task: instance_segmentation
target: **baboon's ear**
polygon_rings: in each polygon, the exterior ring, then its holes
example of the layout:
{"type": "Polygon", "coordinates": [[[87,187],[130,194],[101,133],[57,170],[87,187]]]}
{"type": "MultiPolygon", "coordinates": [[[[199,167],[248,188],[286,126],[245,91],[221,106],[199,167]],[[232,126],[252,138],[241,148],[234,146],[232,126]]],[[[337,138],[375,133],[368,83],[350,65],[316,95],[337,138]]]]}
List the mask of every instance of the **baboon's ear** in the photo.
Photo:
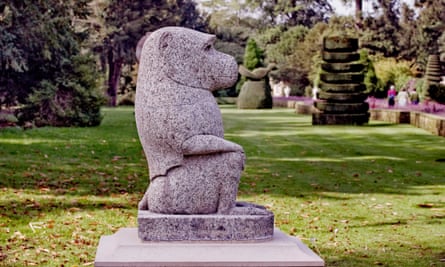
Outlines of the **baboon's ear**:
{"type": "Polygon", "coordinates": [[[162,33],[159,39],[158,50],[161,54],[162,55],[167,49],[171,43],[173,38],[172,34],[169,32],[165,32],[163,33],[162,33]]]}
{"type": "Polygon", "coordinates": [[[143,46],[147,38],[150,36],[151,32],[147,32],[138,42],[136,47],[136,51],[135,55],[136,53],[137,62],[141,61],[140,60],[140,58],[143,46]]]}

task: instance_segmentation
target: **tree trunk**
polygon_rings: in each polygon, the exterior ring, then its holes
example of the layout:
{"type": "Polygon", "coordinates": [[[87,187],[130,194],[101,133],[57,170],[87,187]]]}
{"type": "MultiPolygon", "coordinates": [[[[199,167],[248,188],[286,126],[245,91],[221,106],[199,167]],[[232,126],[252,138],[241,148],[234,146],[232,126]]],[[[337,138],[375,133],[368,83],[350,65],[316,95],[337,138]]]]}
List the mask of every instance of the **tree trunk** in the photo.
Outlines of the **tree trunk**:
{"type": "Polygon", "coordinates": [[[122,59],[112,60],[111,56],[109,56],[109,62],[108,60],[109,68],[108,89],[107,88],[108,101],[108,105],[114,107],[117,105],[117,94],[122,67],[123,61],[122,59]]]}
{"type": "Polygon", "coordinates": [[[363,4],[363,0],[355,0],[355,11],[356,23],[360,28],[362,24],[363,4]]]}

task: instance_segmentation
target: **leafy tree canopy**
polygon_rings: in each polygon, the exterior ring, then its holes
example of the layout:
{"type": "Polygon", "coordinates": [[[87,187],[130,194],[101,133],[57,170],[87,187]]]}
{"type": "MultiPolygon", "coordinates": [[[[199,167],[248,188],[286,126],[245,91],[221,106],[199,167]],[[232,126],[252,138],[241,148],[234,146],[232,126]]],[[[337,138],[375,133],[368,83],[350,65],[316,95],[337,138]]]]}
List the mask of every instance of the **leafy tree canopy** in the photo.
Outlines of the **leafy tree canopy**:
{"type": "Polygon", "coordinates": [[[302,25],[310,27],[321,21],[327,21],[329,17],[333,14],[333,10],[328,0],[269,0],[265,1],[253,0],[246,0],[247,4],[253,12],[260,12],[262,20],[266,21],[270,25],[277,25],[282,24],[286,26],[293,26],[302,25]]]}
{"type": "Polygon", "coordinates": [[[108,86],[107,93],[109,97],[109,105],[115,106],[118,86],[123,65],[127,64],[131,65],[136,63],[135,50],[138,41],[146,33],[165,26],[184,26],[198,30],[205,30],[205,24],[196,9],[196,4],[191,0],[170,0],[166,1],[148,0],[135,1],[129,0],[110,0],[109,4],[105,10],[104,19],[107,30],[107,34],[102,43],[95,49],[101,53],[103,65],[108,64],[108,86]]]}

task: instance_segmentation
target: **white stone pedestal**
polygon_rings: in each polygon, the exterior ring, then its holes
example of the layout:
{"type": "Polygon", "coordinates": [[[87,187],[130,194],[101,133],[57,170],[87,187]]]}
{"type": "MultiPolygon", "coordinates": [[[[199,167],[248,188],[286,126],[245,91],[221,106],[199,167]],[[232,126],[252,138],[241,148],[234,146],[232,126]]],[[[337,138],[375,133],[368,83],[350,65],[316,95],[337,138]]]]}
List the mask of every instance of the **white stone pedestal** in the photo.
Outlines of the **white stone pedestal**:
{"type": "Polygon", "coordinates": [[[122,228],[113,235],[101,237],[96,255],[95,264],[96,267],[126,266],[204,266],[232,267],[239,266],[266,266],[270,267],[277,266],[324,266],[324,261],[306,246],[297,238],[286,235],[278,229],[274,230],[273,240],[258,242],[205,241],[186,241],[142,242],[138,237],[138,232],[137,228],[122,228]]]}

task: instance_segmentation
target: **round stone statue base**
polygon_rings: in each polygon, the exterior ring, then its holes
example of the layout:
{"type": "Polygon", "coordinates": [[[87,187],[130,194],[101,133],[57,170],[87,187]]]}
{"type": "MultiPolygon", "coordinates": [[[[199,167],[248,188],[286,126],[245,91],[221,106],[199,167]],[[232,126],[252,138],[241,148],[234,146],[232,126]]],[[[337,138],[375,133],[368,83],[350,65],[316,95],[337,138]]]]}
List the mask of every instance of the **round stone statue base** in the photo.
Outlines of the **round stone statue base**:
{"type": "Polygon", "coordinates": [[[274,227],[274,217],[273,213],[258,205],[247,203],[238,202],[232,213],[233,214],[209,214],[203,215],[199,214],[193,215],[164,214],[154,213],[149,211],[139,210],[138,217],[138,236],[143,241],[257,241],[268,240],[273,237],[274,227]]]}

